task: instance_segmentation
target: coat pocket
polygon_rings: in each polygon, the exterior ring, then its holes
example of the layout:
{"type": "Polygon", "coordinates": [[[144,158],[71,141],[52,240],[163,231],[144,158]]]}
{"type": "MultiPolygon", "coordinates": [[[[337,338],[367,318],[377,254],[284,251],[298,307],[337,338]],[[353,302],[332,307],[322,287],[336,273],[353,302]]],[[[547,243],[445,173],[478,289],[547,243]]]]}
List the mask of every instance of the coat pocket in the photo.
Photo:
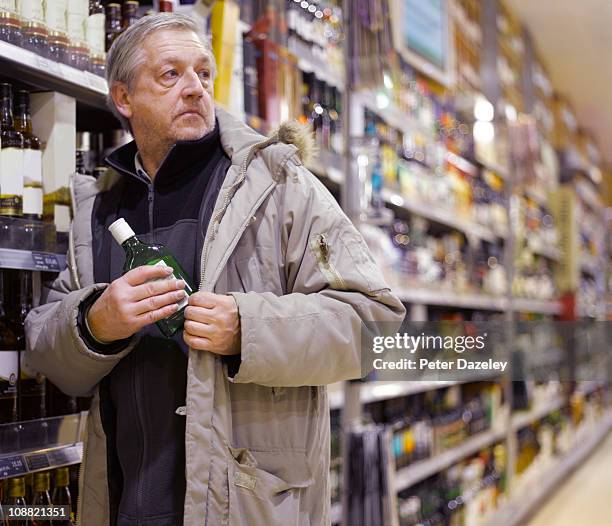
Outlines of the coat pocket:
{"type": "Polygon", "coordinates": [[[247,449],[230,447],[231,458],[228,464],[229,506],[229,526],[307,526],[309,522],[306,510],[300,513],[300,495],[302,490],[311,486],[314,480],[308,466],[305,453],[298,451],[252,451],[247,449]]]}

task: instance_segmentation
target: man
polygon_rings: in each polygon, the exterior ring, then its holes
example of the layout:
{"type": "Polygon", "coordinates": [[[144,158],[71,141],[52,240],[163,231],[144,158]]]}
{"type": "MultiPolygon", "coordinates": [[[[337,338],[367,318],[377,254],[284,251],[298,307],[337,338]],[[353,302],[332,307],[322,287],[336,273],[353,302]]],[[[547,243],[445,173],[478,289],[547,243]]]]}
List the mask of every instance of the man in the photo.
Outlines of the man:
{"type": "Polygon", "coordinates": [[[405,310],[382,280],[361,237],[322,185],[301,164],[307,140],[296,127],[286,126],[268,140],[213,105],[214,60],[207,41],[188,17],[163,13],[145,17],[119,37],[108,54],[109,105],[135,139],[109,155],[110,174],[98,180],[85,176],[75,176],[73,202],[75,209],[68,266],[45,292],[44,305],[32,311],[25,322],[28,337],[27,366],[42,373],[72,396],[93,394],[84,453],[79,514],[83,526],[96,525],[320,525],[329,523],[329,412],[325,384],[360,376],[359,336],[361,320],[400,322],[405,310]],[[175,254],[199,291],[189,297],[184,330],[166,339],[153,323],[175,311],[185,283],[171,279],[158,267],[139,267],[122,276],[123,250],[111,239],[107,226],[124,216],[141,241],[163,243],[175,254]]]}

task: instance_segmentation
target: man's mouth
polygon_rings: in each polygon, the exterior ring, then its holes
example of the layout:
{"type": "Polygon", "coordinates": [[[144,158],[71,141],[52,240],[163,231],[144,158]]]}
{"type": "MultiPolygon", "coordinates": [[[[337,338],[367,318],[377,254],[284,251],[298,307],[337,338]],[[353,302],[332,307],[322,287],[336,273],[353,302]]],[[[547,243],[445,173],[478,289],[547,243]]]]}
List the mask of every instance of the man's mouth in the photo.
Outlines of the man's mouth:
{"type": "Polygon", "coordinates": [[[195,116],[202,117],[201,113],[197,111],[193,110],[189,110],[179,114],[179,117],[193,117],[195,116]]]}

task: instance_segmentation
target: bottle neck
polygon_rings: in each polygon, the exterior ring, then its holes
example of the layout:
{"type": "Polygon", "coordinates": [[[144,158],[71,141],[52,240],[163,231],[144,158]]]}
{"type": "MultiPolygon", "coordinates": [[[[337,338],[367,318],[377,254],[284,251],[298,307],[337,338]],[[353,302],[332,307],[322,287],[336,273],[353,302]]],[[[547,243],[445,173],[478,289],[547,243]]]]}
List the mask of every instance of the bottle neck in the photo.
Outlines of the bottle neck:
{"type": "Polygon", "coordinates": [[[123,242],[122,246],[126,252],[133,252],[136,248],[137,246],[141,244],[141,243],[137,238],[135,235],[123,242]]]}
{"type": "Polygon", "coordinates": [[[15,118],[15,126],[17,130],[23,133],[32,134],[32,122],[30,113],[28,105],[24,103],[20,103],[18,106],[18,112],[15,118]]]}
{"type": "Polygon", "coordinates": [[[3,97],[0,103],[0,124],[3,130],[7,129],[11,130],[14,129],[14,125],[12,107],[12,100],[8,97],[3,97]]]}

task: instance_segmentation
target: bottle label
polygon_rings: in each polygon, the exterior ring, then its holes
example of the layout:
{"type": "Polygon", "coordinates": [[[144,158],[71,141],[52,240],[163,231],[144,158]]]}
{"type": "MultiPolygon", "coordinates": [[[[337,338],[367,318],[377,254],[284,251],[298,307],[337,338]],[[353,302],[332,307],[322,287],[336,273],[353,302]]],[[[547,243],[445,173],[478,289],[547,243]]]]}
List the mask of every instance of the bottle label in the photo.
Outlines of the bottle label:
{"type": "Polygon", "coordinates": [[[105,15],[102,13],[98,13],[89,16],[86,21],[86,34],[87,42],[91,49],[97,54],[103,53],[105,49],[105,15]]]}
{"type": "Polygon", "coordinates": [[[29,186],[42,186],[42,152],[39,150],[27,149],[23,151],[23,169],[24,185],[29,186]]]}
{"type": "MultiPolygon", "coordinates": [[[[185,298],[177,302],[179,312],[181,310],[188,305],[188,295],[185,291],[185,298]]],[[[162,260],[161,260],[154,264],[154,266],[168,267],[170,265],[168,265],[162,260]]],[[[174,273],[165,278],[160,278],[163,279],[179,279],[174,273]]]]}
{"type": "Polygon", "coordinates": [[[18,375],[19,353],[18,351],[4,350],[0,352],[0,398],[11,397],[16,395],[18,375]]]}
{"type": "Polygon", "coordinates": [[[52,2],[47,1],[45,12],[46,22],[47,26],[53,30],[65,33],[67,30],[67,0],[53,0],[52,2]]]}
{"type": "Polygon", "coordinates": [[[77,14],[82,16],[87,17],[89,13],[89,0],[68,0],[68,12],[77,14]]]}
{"type": "Polygon", "coordinates": [[[85,41],[85,22],[86,16],[76,13],[69,11],[67,15],[67,25],[68,33],[71,39],[77,41],[85,41]]]}
{"type": "Polygon", "coordinates": [[[23,150],[9,147],[0,150],[0,215],[22,215],[23,186],[23,150]]]}
{"type": "Polygon", "coordinates": [[[30,215],[43,216],[43,191],[42,187],[36,186],[24,186],[23,203],[23,215],[30,215]]]}
{"type": "Polygon", "coordinates": [[[42,0],[20,0],[19,5],[19,12],[22,17],[31,21],[42,23],[44,20],[43,9],[42,4],[42,0]]]}

